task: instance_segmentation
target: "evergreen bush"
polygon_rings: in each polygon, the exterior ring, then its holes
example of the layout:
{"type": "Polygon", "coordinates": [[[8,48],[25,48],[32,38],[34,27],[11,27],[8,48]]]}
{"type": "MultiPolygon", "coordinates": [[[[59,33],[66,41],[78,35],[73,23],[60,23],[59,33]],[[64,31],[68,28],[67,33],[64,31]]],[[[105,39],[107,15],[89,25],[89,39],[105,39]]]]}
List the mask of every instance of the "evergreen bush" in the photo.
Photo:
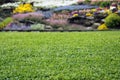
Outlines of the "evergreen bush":
{"type": "Polygon", "coordinates": [[[105,19],[105,24],[106,24],[108,28],[120,28],[120,16],[117,14],[113,13],[111,14],[107,17],[105,19]]]}

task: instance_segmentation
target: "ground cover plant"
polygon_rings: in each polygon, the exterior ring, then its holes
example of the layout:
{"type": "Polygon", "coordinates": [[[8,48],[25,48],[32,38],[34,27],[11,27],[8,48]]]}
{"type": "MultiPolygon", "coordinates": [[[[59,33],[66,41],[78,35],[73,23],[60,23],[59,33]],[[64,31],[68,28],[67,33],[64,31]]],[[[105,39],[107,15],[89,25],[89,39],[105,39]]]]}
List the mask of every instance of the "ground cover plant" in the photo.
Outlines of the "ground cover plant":
{"type": "Polygon", "coordinates": [[[72,33],[66,32],[62,33],[58,32],[50,33],[52,32],[45,32],[41,33],[37,32],[6,32],[1,32],[0,35],[1,36],[0,41],[0,80],[120,80],[120,31],[98,31],[100,32],[94,31],[96,32],[70,32],[72,33]]]}

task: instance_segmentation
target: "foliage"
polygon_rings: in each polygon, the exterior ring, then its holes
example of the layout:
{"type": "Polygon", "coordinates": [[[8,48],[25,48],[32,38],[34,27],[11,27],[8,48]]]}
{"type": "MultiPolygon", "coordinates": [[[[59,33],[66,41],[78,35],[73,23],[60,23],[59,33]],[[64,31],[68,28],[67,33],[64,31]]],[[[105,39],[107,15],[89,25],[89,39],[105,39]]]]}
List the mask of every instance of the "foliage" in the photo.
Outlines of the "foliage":
{"type": "Polygon", "coordinates": [[[85,3],[89,4],[91,1],[92,0],[85,0],[85,3]]]}
{"type": "Polygon", "coordinates": [[[111,1],[98,1],[94,3],[94,5],[102,7],[109,7],[111,3],[109,2],[111,1]]]}
{"type": "Polygon", "coordinates": [[[120,28],[120,16],[114,13],[111,14],[107,17],[105,19],[105,23],[108,27],[109,28],[120,28]]]}
{"type": "Polygon", "coordinates": [[[33,7],[34,6],[30,3],[22,3],[24,4],[20,4],[17,8],[16,6],[15,10],[13,10],[13,13],[23,13],[30,12],[34,12],[33,7]]]}
{"type": "Polygon", "coordinates": [[[17,2],[19,0],[0,0],[0,5],[7,3],[13,2],[17,2]]]}
{"type": "Polygon", "coordinates": [[[42,24],[35,24],[31,25],[31,28],[29,29],[34,30],[44,30],[44,27],[46,27],[42,24]]]}
{"type": "Polygon", "coordinates": [[[110,5],[110,1],[102,1],[100,4],[101,7],[109,7],[110,5]]]}
{"type": "Polygon", "coordinates": [[[12,15],[12,10],[14,9],[10,8],[0,8],[0,17],[4,18],[9,17],[12,15]]]}
{"type": "Polygon", "coordinates": [[[120,31],[103,31],[105,32],[99,31],[101,32],[72,32],[70,33],[66,32],[62,33],[58,32],[50,33],[52,32],[45,32],[41,33],[35,32],[8,32],[4,32],[0,33],[0,80],[119,80],[120,76],[119,77],[120,69],[120,39],[120,31]]]}
{"type": "Polygon", "coordinates": [[[104,24],[101,25],[96,29],[101,30],[107,30],[108,29],[106,25],[104,24]]]}
{"type": "Polygon", "coordinates": [[[18,0],[22,2],[27,2],[29,0],[18,0]]]}
{"type": "Polygon", "coordinates": [[[0,23],[0,29],[4,28],[5,27],[14,20],[10,17],[8,17],[1,22],[0,23]]]}
{"type": "Polygon", "coordinates": [[[4,23],[2,22],[0,22],[0,29],[4,28],[4,23]]]}
{"type": "Polygon", "coordinates": [[[3,21],[3,22],[5,26],[9,24],[9,23],[13,21],[14,20],[10,17],[9,17],[4,20],[3,21]]]}
{"type": "Polygon", "coordinates": [[[95,12],[94,17],[95,22],[97,22],[101,23],[101,20],[107,17],[108,15],[108,13],[96,13],[95,12]]]}
{"type": "Polygon", "coordinates": [[[120,10],[120,1],[118,4],[118,10],[120,10]]]}
{"type": "Polygon", "coordinates": [[[101,2],[99,1],[92,3],[97,6],[100,6],[101,2]]]}

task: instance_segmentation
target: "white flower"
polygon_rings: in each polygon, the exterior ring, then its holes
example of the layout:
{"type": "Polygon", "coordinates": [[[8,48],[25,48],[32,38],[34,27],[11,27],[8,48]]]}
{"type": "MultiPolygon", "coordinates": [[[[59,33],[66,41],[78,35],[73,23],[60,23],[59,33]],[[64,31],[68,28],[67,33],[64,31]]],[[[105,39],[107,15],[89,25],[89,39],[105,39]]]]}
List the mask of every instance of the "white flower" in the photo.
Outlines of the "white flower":
{"type": "Polygon", "coordinates": [[[13,3],[8,3],[1,5],[2,8],[7,7],[17,7],[20,3],[21,2],[17,2],[13,3]]]}
{"type": "Polygon", "coordinates": [[[46,0],[27,0],[27,2],[35,2],[34,5],[36,7],[40,7],[38,6],[50,8],[57,6],[57,7],[62,6],[70,5],[76,3],[77,3],[78,0],[48,0],[50,1],[46,0]]]}

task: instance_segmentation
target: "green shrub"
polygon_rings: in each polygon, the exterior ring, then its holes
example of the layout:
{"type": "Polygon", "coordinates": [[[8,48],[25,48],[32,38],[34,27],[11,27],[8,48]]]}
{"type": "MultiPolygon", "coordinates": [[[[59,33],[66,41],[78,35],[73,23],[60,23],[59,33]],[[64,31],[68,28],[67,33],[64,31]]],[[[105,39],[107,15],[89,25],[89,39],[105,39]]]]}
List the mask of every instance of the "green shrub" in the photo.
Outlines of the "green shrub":
{"type": "Polygon", "coordinates": [[[109,7],[110,6],[110,2],[108,1],[104,2],[101,2],[100,5],[102,7],[109,7]]]}
{"type": "Polygon", "coordinates": [[[101,2],[99,1],[97,2],[92,3],[97,6],[100,6],[101,2]]]}
{"type": "Polygon", "coordinates": [[[107,17],[105,19],[105,24],[106,24],[108,28],[120,28],[120,16],[114,13],[111,14],[107,17]]]}
{"type": "Polygon", "coordinates": [[[0,29],[4,28],[5,27],[14,20],[10,17],[7,18],[2,21],[4,22],[0,22],[0,29]]]}
{"type": "Polygon", "coordinates": [[[84,4],[85,3],[87,4],[91,3],[91,0],[85,0],[84,4]]]}
{"type": "Polygon", "coordinates": [[[0,29],[4,28],[4,23],[2,22],[0,22],[0,29]]]}
{"type": "Polygon", "coordinates": [[[104,7],[109,7],[111,3],[109,2],[111,1],[104,1],[106,2],[102,1],[100,1],[92,3],[97,6],[104,7]]]}
{"type": "Polygon", "coordinates": [[[32,26],[31,24],[31,29],[34,30],[44,30],[44,25],[42,24],[33,24],[32,26]]]}
{"type": "Polygon", "coordinates": [[[9,17],[7,18],[3,21],[3,22],[6,27],[11,21],[12,23],[13,19],[10,17],[9,17]]]}

